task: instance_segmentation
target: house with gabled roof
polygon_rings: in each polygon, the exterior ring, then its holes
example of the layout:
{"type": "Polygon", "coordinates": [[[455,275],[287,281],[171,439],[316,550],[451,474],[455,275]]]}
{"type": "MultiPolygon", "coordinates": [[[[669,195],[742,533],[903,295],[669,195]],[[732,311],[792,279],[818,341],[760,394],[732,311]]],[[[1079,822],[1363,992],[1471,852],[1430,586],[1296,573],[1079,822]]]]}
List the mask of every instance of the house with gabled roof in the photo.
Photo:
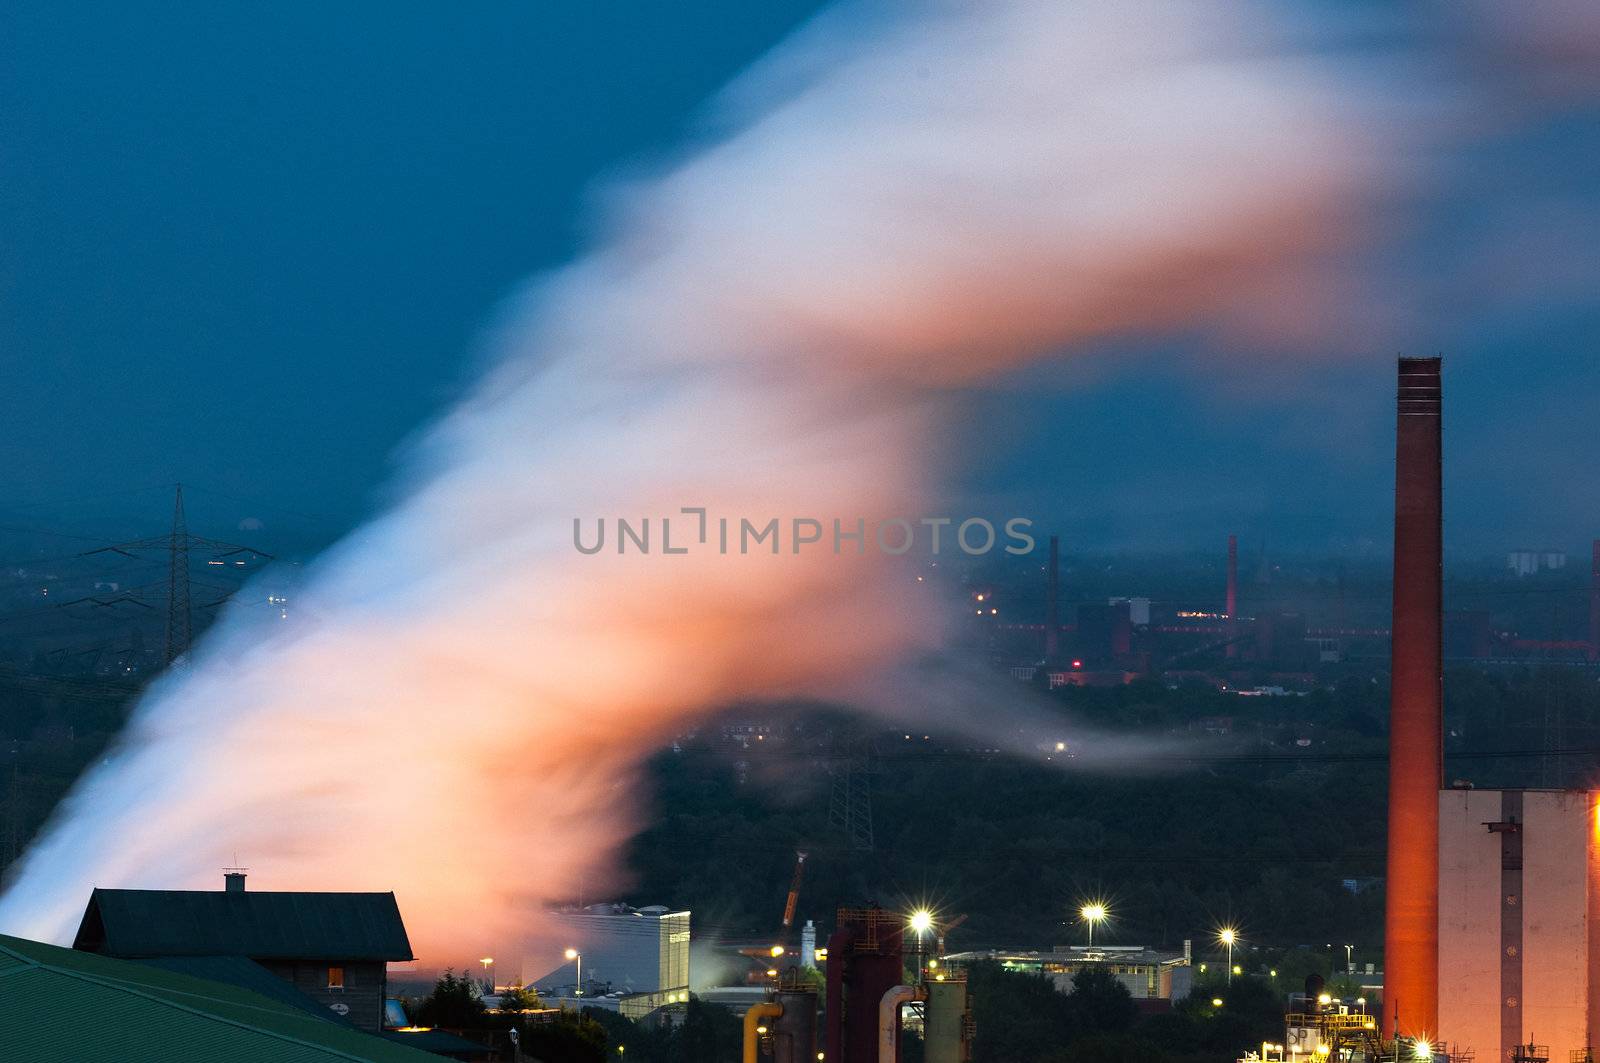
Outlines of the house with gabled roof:
{"type": "Polygon", "coordinates": [[[387,987],[387,963],[414,959],[394,894],[248,891],[242,872],[229,872],[222,891],[94,889],[72,946],[78,950],[216,978],[217,970],[240,970],[242,962],[263,970],[361,1030],[381,1031],[387,987]],[[231,961],[219,968],[221,957],[231,961]]]}

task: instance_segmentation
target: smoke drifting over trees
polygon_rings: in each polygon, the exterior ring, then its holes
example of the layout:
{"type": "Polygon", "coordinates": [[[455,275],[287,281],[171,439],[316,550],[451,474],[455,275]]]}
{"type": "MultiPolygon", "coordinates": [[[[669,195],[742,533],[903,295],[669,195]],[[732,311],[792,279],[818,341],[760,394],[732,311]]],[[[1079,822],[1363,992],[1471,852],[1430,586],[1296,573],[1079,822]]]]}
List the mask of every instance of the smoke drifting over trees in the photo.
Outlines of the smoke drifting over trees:
{"type": "Polygon", "coordinates": [[[932,591],[881,555],[580,556],[569,543],[573,518],[704,506],[739,515],[877,520],[939,511],[939,464],[957,421],[947,389],[1104,337],[1182,331],[1269,339],[1292,356],[1333,323],[1357,321],[1376,338],[1394,323],[1358,307],[1368,282],[1362,260],[1432,183],[1448,179],[1449,147],[1515,112],[1573,92],[1591,36],[1374,21],[1355,35],[1269,5],[1018,1],[839,10],[821,19],[728,91],[719,137],[664,171],[609,190],[606,233],[586,258],[529,286],[500,323],[497,367],[425,436],[403,500],[319,560],[296,595],[297,621],[274,633],[235,617],[148,695],[116,752],[85,778],[0,900],[0,929],[57,941],[70,934],[91,886],[208,887],[236,852],[263,888],[396,889],[422,956],[536,934],[539,906],[597,888],[641,814],[629,798],[642,758],[712,707],[742,696],[840,696],[938,639],[932,591]],[[1516,80],[1493,70],[1541,71],[1485,116],[1481,94],[1516,80]],[[1462,87],[1470,63],[1492,70],[1471,92],[1462,87]]]}

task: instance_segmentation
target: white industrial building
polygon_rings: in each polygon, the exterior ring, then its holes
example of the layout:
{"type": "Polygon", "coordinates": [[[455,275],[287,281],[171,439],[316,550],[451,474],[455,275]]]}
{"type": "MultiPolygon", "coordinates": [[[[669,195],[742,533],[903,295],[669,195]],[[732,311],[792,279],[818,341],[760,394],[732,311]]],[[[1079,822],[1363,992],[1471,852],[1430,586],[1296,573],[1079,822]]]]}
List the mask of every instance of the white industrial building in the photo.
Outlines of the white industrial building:
{"type": "Polygon", "coordinates": [[[1193,977],[1188,951],[1180,953],[1163,952],[1140,946],[1060,946],[1047,949],[996,949],[949,954],[943,961],[953,966],[982,961],[995,961],[1008,969],[1045,975],[1062,993],[1071,993],[1073,976],[1084,970],[1093,968],[1104,969],[1125,986],[1135,1000],[1156,999],[1175,1000],[1185,997],[1192,987],[1193,977]]]}
{"type": "Polygon", "coordinates": [[[1507,567],[1518,576],[1531,576],[1543,571],[1557,571],[1565,568],[1568,562],[1568,556],[1565,551],[1553,550],[1519,550],[1509,552],[1507,556],[1507,567]]]}
{"type": "Polygon", "coordinates": [[[1599,981],[1594,976],[1600,964],[1600,878],[1596,872],[1597,794],[1585,791],[1451,789],[1440,793],[1439,946],[1439,1038],[1472,1052],[1478,1063],[1509,1063],[1520,1044],[1547,1047],[1551,1063],[1582,1059],[1600,1019],[1599,981]]]}
{"type": "Polygon", "coordinates": [[[576,1002],[580,997],[604,1006],[615,1001],[622,1013],[635,1018],[664,1006],[686,1004],[689,998],[690,978],[691,913],[658,906],[635,908],[620,904],[596,904],[581,908],[563,909],[547,913],[548,922],[563,935],[562,952],[542,961],[534,957],[524,961],[524,982],[536,988],[547,1000],[576,1002]]]}

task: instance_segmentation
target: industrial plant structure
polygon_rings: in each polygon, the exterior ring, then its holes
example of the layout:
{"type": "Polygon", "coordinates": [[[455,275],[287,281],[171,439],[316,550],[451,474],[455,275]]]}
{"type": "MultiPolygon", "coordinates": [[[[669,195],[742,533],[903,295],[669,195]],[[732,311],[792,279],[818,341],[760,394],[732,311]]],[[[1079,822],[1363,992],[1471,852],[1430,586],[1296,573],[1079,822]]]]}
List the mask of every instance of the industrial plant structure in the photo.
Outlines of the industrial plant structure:
{"type": "Polygon", "coordinates": [[[1596,845],[1596,795],[1585,791],[1462,790],[1440,792],[1439,1030],[1453,1042],[1473,1047],[1477,1059],[1510,1062],[1535,1039],[1545,1048],[1547,1060],[1585,1060],[1600,1019],[1600,854],[1596,845]]]}
{"type": "MultiPolygon", "coordinates": [[[[922,1006],[925,1059],[930,1063],[963,1063],[970,1058],[974,1029],[968,1005],[965,981],[961,974],[924,967],[920,951],[913,970],[907,971],[904,947],[905,916],[878,908],[840,909],[827,949],[825,1059],[845,1063],[898,1063],[904,1007],[915,1003],[922,1006]]],[[[747,1038],[746,1063],[754,1063],[747,1038]]]]}
{"type": "MultiPolygon", "coordinates": [[[[1480,1059],[1507,1062],[1592,1059],[1593,1035],[1600,1023],[1600,901],[1600,805],[1593,791],[1443,789],[1441,380],[1439,359],[1403,359],[1399,362],[1387,887],[1383,1029],[1428,1047],[1443,1040],[1480,1059]]],[[[1600,639],[1600,550],[1597,545],[1592,607],[1591,655],[1600,639]]]]}

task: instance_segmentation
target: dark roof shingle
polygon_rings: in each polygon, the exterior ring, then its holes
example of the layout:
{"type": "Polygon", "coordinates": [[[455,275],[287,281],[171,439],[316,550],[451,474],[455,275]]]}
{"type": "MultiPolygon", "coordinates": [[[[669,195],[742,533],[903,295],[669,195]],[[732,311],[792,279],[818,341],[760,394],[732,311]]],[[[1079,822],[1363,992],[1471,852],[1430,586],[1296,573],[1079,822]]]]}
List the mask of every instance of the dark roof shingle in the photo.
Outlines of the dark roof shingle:
{"type": "Polygon", "coordinates": [[[318,893],[242,891],[183,891],[94,889],[74,942],[74,948],[124,958],[195,956],[242,956],[254,959],[281,959],[393,961],[414,959],[393,893],[318,893]]]}

